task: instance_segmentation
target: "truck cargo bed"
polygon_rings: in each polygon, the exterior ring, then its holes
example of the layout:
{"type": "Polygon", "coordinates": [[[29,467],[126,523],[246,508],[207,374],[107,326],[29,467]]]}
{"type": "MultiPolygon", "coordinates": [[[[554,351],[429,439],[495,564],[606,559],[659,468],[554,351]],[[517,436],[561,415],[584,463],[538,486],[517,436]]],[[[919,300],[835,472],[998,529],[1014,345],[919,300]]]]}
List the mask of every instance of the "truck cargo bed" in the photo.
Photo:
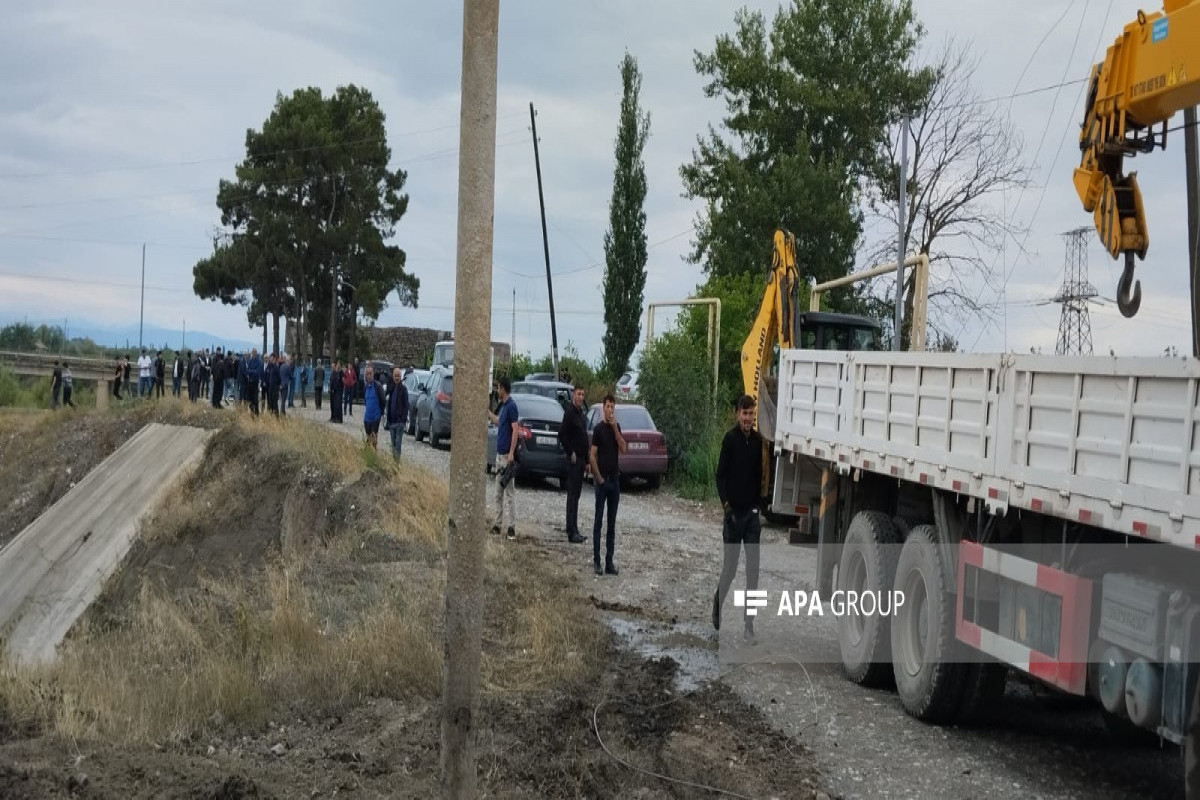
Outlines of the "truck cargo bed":
{"type": "Polygon", "coordinates": [[[775,448],[785,458],[812,457],[844,473],[856,468],[980,498],[993,513],[1022,508],[1113,531],[1193,548],[1200,546],[1200,431],[1197,411],[1200,362],[1191,359],[1078,357],[786,350],[781,355],[775,448]]]}

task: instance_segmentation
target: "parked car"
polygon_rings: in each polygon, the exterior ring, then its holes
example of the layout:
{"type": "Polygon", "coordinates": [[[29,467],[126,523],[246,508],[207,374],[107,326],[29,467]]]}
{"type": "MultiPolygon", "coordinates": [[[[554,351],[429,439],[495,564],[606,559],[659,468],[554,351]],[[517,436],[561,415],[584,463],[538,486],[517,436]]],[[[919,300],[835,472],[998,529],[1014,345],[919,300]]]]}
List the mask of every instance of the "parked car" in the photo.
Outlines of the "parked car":
{"type": "Polygon", "coordinates": [[[422,388],[428,381],[431,371],[423,369],[414,369],[403,381],[409,395],[409,416],[406,433],[412,435],[416,433],[417,404],[422,388]]]}
{"type": "MultiPolygon", "coordinates": [[[[649,413],[643,405],[619,403],[615,407],[615,419],[628,446],[626,452],[619,455],[619,468],[623,479],[641,478],[645,480],[651,488],[657,488],[667,470],[668,458],[664,434],[658,431],[649,413]]],[[[587,422],[587,430],[590,437],[594,428],[603,418],[603,404],[596,404],[591,407],[587,422]]]]}
{"type": "Polygon", "coordinates": [[[512,383],[512,394],[533,394],[557,400],[564,409],[571,401],[571,397],[574,387],[568,383],[551,380],[532,380],[528,379],[512,383]]]}
{"type": "MultiPolygon", "coordinates": [[[[538,394],[519,394],[514,391],[511,396],[517,406],[520,435],[524,443],[525,455],[518,467],[517,476],[521,478],[538,477],[548,477],[557,479],[560,489],[565,488],[568,460],[564,450],[558,441],[557,435],[562,423],[564,408],[554,399],[538,394]]],[[[487,468],[490,473],[495,468],[497,427],[489,423],[488,432],[487,468]]]]}
{"type": "Polygon", "coordinates": [[[453,368],[437,367],[431,373],[420,391],[417,401],[417,414],[415,436],[419,442],[428,434],[430,446],[437,447],[442,439],[451,437],[451,417],[454,373],[453,368]]]}
{"type": "Polygon", "coordinates": [[[627,371],[619,379],[616,385],[616,391],[615,396],[618,401],[623,402],[630,402],[638,400],[638,379],[639,375],[638,371],[627,371]]]}

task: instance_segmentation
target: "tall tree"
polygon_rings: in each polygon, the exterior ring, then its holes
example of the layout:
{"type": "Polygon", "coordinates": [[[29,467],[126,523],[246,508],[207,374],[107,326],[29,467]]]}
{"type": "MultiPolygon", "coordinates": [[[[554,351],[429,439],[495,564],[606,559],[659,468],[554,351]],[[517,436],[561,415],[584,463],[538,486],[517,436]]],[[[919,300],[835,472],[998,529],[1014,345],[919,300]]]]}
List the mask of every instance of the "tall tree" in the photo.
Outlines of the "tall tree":
{"type": "MultiPolygon", "coordinates": [[[[944,338],[946,322],[988,314],[990,308],[980,302],[983,288],[998,293],[1001,286],[988,261],[1019,228],[1005,213],[999,197],[1026,184],[1030,176],[1021,141],[1003,107],[981,100],[972,83],[979,59],[971,53],[971,45],[946,42],[931,65],[935,81],[912,117],[906,180],[905,239],[908,251],[926,254],[932,263],[928,299],[935,312],[929,321],[938,338],[944,338]]],[[[888,167],[869,193],[869,208],[883,224],[879,241],[868,251],[871,262],[895,261],[899,198],[898,136],[892,136],[885,147],[888,167]]],[[[913,280],[911,274],[906,278],[903,344],[907,348],[913,305],[913,280]]],[[[887,320],[894,319],[895,282],[879,281],[890,286],[879,306],[887,320]]]]}
{"type": "Polygon", "coordinates": [[[604,237],[606,267],[603,288],[606,329],[603,341],[605,371],[614,379],[626,370],[640,333],[640,320],[646,280],[647,246],[644,203],[647,192],[647,182],[642,154],[650,133],[650,115],[640,109],[639,100],[642,78],[635,58],[627,52],[619,67],[623,90],[615,149],[615,163],[609,225],[604,237]]]}
{"type": "Polygon", "coordinates": [[[743,10],[736,14],[736,32],[719,37],[711,54],[695,53],[696,70],[708,79],[705,95],[723,99],[727,108],[720,132],[711,127],[681,171],[687,198],[704,200],[691,259],[712,275],[765,272],[770,263],[773,230],[782,226],[795,233],[803,277],[824,280],[843,275],[851,268],[861,232],[860,187],[881,169],[889,124],[924,96],[931,78],[927,71],[908,68],[922,32],[908,0],[795,0],[777,13],[769,29],[762,13],[743,10]]]}
{"type": "Polygon", "coordinates": [[[326,324],[332,350],[340,327],[345,325],[348,350],[354,347],[353,326],[360,315],[376,319],[393,291],[403,305],[416,306],[420,281],[405,270],[405,251],[387,242],[407,208],[408,196],[402,193],[407,174],[389,168],[391,153],[386,141],[385,116],[369,91],[349,84],[326,98],[317,87],[296,90],[289,98],[278,94],[275,107],[260,131],[246,131],[246,159],[236,167],[236,180],[220,182],[217,199],[225,231],[214,241],[214,253],[194,266],[195,290],[199,297],[246,305],[252,322],[285,316],[326,324]]]}

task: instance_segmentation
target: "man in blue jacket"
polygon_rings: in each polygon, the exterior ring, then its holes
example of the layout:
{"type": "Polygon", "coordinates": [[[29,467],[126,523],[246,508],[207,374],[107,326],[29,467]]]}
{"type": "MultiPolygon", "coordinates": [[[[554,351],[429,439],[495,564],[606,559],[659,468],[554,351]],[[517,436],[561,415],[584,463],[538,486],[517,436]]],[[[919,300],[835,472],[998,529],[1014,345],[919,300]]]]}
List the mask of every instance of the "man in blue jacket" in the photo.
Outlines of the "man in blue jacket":
{"type": "Polygon", "coordinates": [[[388,396],[387,409],[385,424],[386,429],[390,431],[393,455],[398,461],[401,455],[402,439],[409,416],[409,397],[407,389],[402,382],[401,371],[398,366],[393,368],[392,375],[392,389],[388,396]]]}
{"type": "Polygon", "coordinates": [[[381,382],[375,379],[372,365],[368,363],[365,368],[363,385],[364,389],[363,401],[364,405],[363,419],[368,444],[377,451],[378,432],[387,398],[386,392],[381,382]]]}

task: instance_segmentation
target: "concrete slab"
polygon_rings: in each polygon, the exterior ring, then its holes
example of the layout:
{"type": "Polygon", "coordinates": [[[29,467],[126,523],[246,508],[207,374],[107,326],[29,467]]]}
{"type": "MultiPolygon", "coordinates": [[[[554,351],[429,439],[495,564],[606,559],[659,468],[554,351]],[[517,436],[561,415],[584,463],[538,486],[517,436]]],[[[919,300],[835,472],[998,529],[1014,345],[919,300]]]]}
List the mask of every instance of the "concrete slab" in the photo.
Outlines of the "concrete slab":
{"type": "Polygon", "coordinates": [[[77,619],[98,596],[107,578],[119,567],[137,535],[137,521],[203,455],[203,447],[211,432],[196,428],[153,423],[140,430],[0,551],[0,631],[4,631],[5,651],[10,662],[41,663],[52,661],[57,647],[77,619]]]}

